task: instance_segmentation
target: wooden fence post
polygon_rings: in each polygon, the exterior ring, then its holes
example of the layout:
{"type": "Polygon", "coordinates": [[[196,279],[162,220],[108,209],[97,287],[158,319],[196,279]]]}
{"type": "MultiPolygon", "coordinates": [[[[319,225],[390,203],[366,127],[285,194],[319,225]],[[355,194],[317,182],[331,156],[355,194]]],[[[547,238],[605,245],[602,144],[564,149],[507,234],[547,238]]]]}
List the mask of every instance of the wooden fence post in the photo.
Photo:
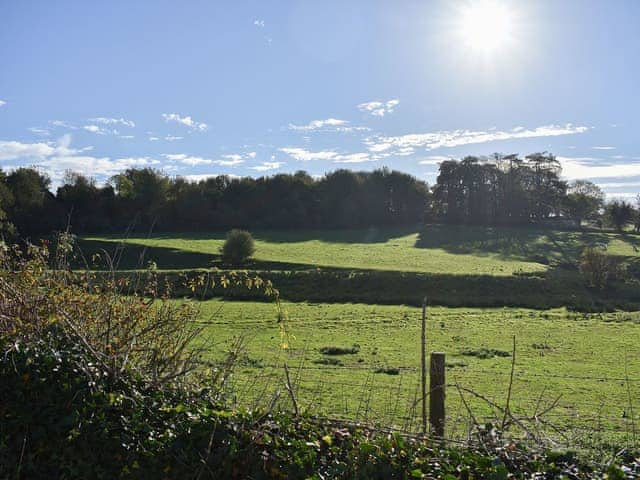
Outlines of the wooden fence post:
{"type": "Polygon", "coordinates": [[[445,433],[445,354],[438,352],[432,352],[430,359],[430,380],[429,409],[429,416],[432,433],[437,437],[443,438],[445,433]]]}
{"type": "Polygon", "coordinates": [[[421,371],[422,403],[422,428],[423,434],[427,434],[427,408],[426,404],[427,400],[427,391],[426,386],[427,378],[426,355],[426,310],[427,298],[424,296],[422,307],[422,319],[421,342],[421,371]]]}

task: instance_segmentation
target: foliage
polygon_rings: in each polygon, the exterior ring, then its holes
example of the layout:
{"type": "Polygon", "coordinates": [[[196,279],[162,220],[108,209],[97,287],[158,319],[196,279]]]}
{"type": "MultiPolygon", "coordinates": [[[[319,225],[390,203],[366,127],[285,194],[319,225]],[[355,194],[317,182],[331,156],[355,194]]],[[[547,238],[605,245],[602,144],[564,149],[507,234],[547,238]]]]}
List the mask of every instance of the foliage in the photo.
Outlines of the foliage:
{"type": "Polygon", "coordinates": [[[567,196],[565,202],[564,210],[569,216],[575,219],[578,226],[581,226],[583,220],[595,220],[604,204],[604,194],[600,188],[592,182],[581,180],[576,180],[569,187],[567,196]]]}
{"type": "Polygon", "coordinates": [[[623,231],[626,226],[630,223],[633,218],[634,213],[633,206],[627,202],[616,200],[607,205],[606,212],[610,224],[619,232],[623,231]]]}
{"type": "Polygon", "coordinates": [[[221,249],[221,254],[223,262],[233,265],[240,265],[246,262],[255,252],[255,246],[254,239],[248,231],[238,229],[234,229],[228,232],[226,239],[221,249]]]}
{"type": "Polygon", "coordinates": [[[608,255],[601,251],[594,248],[585,248],[581,256],[580,263],[580,271],[584,277],[589,286],[601,289],[604,289],[613,285],[622,278],[623,269],[620,260],[613,256],[608,255]]]}
{"type": "Polygon", "coordinates": [[[502,156],[496,155],[490,161],[470,156],[459,161],[449,160],[442,162],[436,184],[433,189],[434,199],[434,216],[444,222],[453,224],[518,225],[541,221],[559,213],[561,205],[566,196],[567,185],[559,177],[561,169],[560,163],[553,155],[544,153],[534,153],[522,159],[515,155],[502,156]]]}

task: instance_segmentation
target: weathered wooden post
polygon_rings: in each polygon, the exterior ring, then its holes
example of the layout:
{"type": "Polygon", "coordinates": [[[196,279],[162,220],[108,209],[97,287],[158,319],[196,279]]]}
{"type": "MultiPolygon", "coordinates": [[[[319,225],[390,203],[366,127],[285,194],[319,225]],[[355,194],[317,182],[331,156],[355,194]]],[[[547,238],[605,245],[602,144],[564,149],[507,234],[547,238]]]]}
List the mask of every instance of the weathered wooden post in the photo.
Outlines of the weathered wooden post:
{"type": "Polygon", "coordinates": [[[443,439],[445,431],[445,354],[440,352],[432,352],[430,359],[430,383],[429,406],[429,417],[432,434],[443,439]]]}
{"type": "Polygon", "coordinates": [[[426,404],[427,400],[427,391],[426,386],[427,378],[426,355],[426,310],[427,298],[424,296],[422,307],[422,320],[421,343],[421,371],[422,403],[422,428],[423,434],[427,434],[427,408],[426,404]]]}

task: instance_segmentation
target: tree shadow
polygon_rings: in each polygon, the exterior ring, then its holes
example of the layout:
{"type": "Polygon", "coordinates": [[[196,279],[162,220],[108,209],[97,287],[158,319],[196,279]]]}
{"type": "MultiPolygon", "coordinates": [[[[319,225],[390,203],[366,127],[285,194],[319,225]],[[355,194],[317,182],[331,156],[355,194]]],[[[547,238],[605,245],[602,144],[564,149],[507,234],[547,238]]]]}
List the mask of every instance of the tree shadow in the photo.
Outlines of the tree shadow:
{"type": "MultiPolygon", "coordinates": [[[[311,241],[315,240],[330,243],[385,243],[392,239],[418,233],[419,226],[409,226],[375,227],[352,229],[299,229],[277,230],[250,230],[254,239],[271,243],[294,243],[311,241]]],[[[227,231],[218,232],[192,232],[182,233],[160,232],[151,234],[149,238],[160,239],[212,240],[225,240],[227,231]]],[[[109,236],[113,239],[127,239],[123,236],[109,236]]]]}
{"type": "Polygon", "coordinates": [[[463,254],[471,254],[479,256],[495,255],[502,259],[515,260],[540,263],[547,265],[575,265],[585,247],[607,248],[613,237],[611,234],[604,232],[538,229],[523,227],[492,227],[449,225],[427,225],[420,232],[415,245],[418,248],[440,248],[450,253],[463,254]]]}
{"type": "Polygon", "coordinates": [[[284,262],[251,260],[240,266],[227,265],[223,263],[220,255],[197,252],[167,247],[154,247],[128,242],[122,242],[85,239],[79,239],[77,246],[77,253],[72,263],[72,267],[78,269],[87,268],[93,270],[136,270],[148,268],[152,263],[160,270],[185,270],[219,268],[224,269],[240,268],[253,270],[296,271],[314,269],[311,265],[284,262]]]}

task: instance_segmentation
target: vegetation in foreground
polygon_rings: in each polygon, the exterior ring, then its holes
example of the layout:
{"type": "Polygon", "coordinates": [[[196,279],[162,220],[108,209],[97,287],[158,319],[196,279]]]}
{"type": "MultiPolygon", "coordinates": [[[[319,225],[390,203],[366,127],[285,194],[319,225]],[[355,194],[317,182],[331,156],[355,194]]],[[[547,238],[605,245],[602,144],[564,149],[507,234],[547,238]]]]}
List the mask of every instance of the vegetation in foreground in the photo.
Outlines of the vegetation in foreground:
{"type": "Polygon", "coordinates": [[[571,453],[558,454],[522,446],[490,436],[479,451],[471,447],[444,447],[430,441],[366,428],[279,414],[274,411],[230,411],[225,408],[224,384],[237,355],[235,350],[207,371],[197,368],[200,349],[193,344],[195,327],[192,307],[188,303],[175,305],[158,295],[153,280],[145,297],[119,295],[119,291],[90,283],[77,284],[65,269],[50,271],[45,251],[31,248],[28,256],[10,257],[3,251],[3,274],[0,278],[0,394],[0,476],[14,478],[476,478],[555,478],[561,474],[577,478],[599,478],[605,473],[612,478],[623,478],[637,469],[631,456],[616,463],[584,465],[571,453]]]}

